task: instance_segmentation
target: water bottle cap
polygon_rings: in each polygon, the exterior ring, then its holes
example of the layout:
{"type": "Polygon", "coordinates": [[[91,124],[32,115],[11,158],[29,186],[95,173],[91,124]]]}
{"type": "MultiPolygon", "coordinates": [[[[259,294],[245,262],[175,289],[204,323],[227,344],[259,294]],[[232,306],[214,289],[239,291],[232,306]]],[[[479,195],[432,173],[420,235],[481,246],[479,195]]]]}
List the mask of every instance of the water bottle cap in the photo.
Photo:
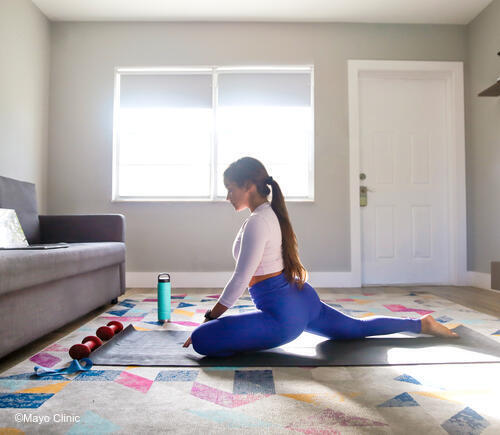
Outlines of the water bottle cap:
{"type": "Polygon", "coordinates": [[[170,282],[170,275],[167,273],[162,273],[158,275],[158,282],[170,282]]]}

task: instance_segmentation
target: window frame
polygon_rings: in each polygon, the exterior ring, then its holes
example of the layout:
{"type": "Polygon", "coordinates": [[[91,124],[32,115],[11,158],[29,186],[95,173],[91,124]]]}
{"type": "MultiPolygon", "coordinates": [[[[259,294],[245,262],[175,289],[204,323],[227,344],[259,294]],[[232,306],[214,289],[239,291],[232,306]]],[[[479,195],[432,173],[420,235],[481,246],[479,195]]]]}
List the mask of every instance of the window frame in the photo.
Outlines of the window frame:
{"type": "Polygon", "coordinates": [[[114,67],[114,76],[113,139],[112,162],[112,195],[111,202],[196,202],[227,203],[226,196],[217,196],[217,177],[223,174],[217,174],[217,131],[214,127],[210,143],[210,163],[211,167],[210,176],[210,193],[209,197],[161,196],[142,197],[134,196],[124,196],[118,194],[119,182],[119,159],[120,153],[119,138],[120,80],[122,75],[193,74],[212,74],[212,109],[214,120],[213,126],[217,125],[215,119],[217,115],[218,89],[218,73],[222,72],[235,74],[242,73],[263,72],[270,73],[299,73],[310,72],[310,79],[311,123],[312,127],[311,142],[308,152],[309,156],[308,173],[309,193],[305,196],[285,196],[285,202],[315,202],[314,177],[315,121],[314,86],[314,65],[309,65],[249,66],[181,66],[157,67],[114,67]]]}

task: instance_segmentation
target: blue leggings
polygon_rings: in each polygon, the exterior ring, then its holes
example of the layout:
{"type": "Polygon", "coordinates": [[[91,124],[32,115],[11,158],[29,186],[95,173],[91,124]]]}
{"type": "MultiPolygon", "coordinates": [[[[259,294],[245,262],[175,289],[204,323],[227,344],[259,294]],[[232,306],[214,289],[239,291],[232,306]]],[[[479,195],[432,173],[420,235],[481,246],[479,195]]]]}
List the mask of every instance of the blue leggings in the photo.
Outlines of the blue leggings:
{"type": "Polygon", "coordinates": [[[282,272],[281,274],[262,281],[249,288],[250,294],[258,310],[239,314],[224,316],[200,325],[193,331],[191,338],[194,350],[201,355],[222,357],[231,356],[238,352],[254,351],[274,348],[292,341],[305,331],[332,339],[352,339],[405,331],[417,333],[421,333],[421,320],[416,319],[380,316],[369,318],[354,318],[346,315],[331,307],[320,300],[314,288],[306,282],[300,291],[295,284],[289,284],[282,272]]]}

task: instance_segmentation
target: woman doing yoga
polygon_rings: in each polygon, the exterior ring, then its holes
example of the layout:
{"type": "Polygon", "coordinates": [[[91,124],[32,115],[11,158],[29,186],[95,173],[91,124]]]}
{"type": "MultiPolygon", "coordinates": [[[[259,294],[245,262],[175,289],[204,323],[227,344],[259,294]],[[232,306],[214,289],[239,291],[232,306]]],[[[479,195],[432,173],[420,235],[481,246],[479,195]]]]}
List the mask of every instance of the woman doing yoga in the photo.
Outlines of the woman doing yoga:
{"type": "Polygon", "coordinates": [[[244,157],[230,164],[224,173],[224,183],[228,191],[227,197],[237,212],[250,208],[251,214],[244,222],[233,243],[233,256],[236,261],[235,270],[214,307],[206,312],[206,321],[197,327],[183,346],[187,347],[192,343],[195,351],[202,355],[223,357],[233,355],[238,352],[254,351],[274,348],[292,341],[305,331],[332,339],[351,339],[406,331],[448,337],[459,336],[428,315],[417,319],[381,316],[355,318],[344,314],[321,301],[316,292],[306,281],[307,273],[299,258],[297,242],[288,214],[284,199],[278,183],[270,177],[261,162],[251,157],[244,157]],[[257,310],[220,317],[227,309],[232,307],[248,286],[257,310]],[[272,190],[272,201],[267,200],[272,190]]]}

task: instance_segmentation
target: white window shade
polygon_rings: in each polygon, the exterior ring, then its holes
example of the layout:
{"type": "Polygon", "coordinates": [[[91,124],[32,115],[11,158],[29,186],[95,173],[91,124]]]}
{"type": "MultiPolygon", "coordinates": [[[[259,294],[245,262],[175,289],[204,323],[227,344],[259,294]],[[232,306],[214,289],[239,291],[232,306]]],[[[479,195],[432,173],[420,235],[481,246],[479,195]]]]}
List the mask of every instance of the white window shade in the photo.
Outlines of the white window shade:
{"type": "Polygon", "coordinates": [[[212,108],[212,79],[211,74],[194,73],[192,74],[122,74],[120,81],[120,107],[125,108],[150,107],[165,107],[212,108]]]}
{"type": "MultiPolygon", "coordinates": [[[[259,72],[245,73],[218,73],[217,131],[218,173],[222,175],[225,168],[233,161],[241,157],[249,155],[262,161],[268,171],[278,182],[286,197],[307,198],[312,197],[313,121],[311,71],[296,73],[263,73],[259,72]]],[[[217,193],[219,197],[226,196],[222,176],[217,179],[217,193]]]]}
{"type": "Polygon", "coordinates": [[[311,103],[311,77],[310,72],[306,73],[261,73],[257,72],[249,73],[225,73],[223,72],[218,74],[218,106],[267,106],[290,107],[310,107],[311,103]]]}
{"type": "Polygon", "coordinates": [[[210,197],[211,161],[211,149],[213,132],[212,109],[212,74],[160,74],[130,75],[122,74],[120,80],[119,131],[118,176],[118,193],[120,197],[179,197],[206,198],[210,197]]]}

